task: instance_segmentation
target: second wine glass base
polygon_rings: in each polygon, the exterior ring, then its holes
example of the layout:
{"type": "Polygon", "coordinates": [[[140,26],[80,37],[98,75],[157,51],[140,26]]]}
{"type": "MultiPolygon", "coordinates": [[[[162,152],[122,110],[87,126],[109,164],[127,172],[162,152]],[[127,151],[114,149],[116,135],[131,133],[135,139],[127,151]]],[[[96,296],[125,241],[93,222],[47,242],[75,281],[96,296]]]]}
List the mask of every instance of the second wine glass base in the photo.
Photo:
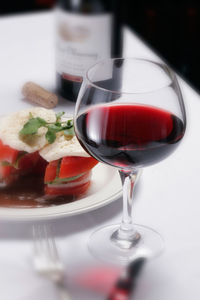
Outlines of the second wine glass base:
{"type": "Polygon", "coordinates": [[[162,238],[159,233],[152,229],[148,227],[142,225],[134,224],[134,228],[141,236],[137,243],[133,245],[130,249],[124,249],[119,247],[116,243],[111,240],[111,237],[115,231],[119,228],[119,224],[115,225],[112,225],[101,228],[94,232],[91,236],[88,243],[88,248],[92,255],[101,260],[116,264],[120,264],[122,265],[126,264],[130,261],[140,257],[151,258],[157,257],[161,254],[164,249],[164,242],[162,238]]]}

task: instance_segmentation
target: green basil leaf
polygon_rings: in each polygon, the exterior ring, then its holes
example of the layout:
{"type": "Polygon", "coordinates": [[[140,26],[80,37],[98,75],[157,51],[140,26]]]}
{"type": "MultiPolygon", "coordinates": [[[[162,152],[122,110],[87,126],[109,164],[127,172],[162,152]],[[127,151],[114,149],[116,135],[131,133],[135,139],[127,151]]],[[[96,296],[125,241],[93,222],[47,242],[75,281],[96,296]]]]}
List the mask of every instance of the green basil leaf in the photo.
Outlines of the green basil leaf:
{"type": "Polygon", "coordinates": [[[36,134],[39,128],[46,125],[46,121],[38,117],[37,118],[33,118],[31,119],[26,123],[24,125],[22,129],[19,133],[21,135],[29,135],[36,134]]]}
{"type": "Polygon", "coordinates": [[[62,130],[62,128],[61,124],[57,123],[59,124],[51,124],[47,125],[47,129],[48,127],[51,131],[58,132],[62,130]]]}
{"type": "Polygon", "coordinates": [[[60,122],[61,118],[65,113],[66,112],[58,112],[56,115],[56,122],[60,122]]]}
{"type": "Polygon", "coordinates": [[[60,184],[64,183],[62,184],[67,183],[73,181],[84,175],[86,173],[81,173],[81,174],[71,177],[66,178],[62,178],[56,177],[53,181],[49,182],[45,182],[45,184],[59,184],[60,182],[60,184]]]}
{"type": "Polygon", "coordinates": [[[75,135],[74,128],[75,127],[70,127],[72,128],[66,129],[64,131],[64,135],[67,136],[74,136],[75,135]]]}
{"type": "Polygon", "coordinates": [[[4,166],[12,166],[12,163],[5,161],[1,161],[1,165],[4,166]]]}
{"type": "Polygon", "coordinates": [[[56,137],[56,136],[55,132],[50,129],[49,128],[45,136],[49,144],[51,144],[55,141],[56,137]]]}

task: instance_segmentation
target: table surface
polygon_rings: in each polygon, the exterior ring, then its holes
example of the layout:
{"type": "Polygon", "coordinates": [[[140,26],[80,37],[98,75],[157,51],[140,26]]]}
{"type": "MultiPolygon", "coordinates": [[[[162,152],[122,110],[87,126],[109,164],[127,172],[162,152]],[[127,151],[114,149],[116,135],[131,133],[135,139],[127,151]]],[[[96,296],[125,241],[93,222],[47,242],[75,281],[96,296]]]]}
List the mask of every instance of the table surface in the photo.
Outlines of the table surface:
{"type": "MultiPolygon", "coordinates": [[[[154,166],[145,169],[138,184],[135,199],[135,204],[133,216],[135,223],[147,225],[157,230],[164,237],[166,246],[165,251],[161,257],[153,261],[148,262],[141,276],[134,300],[191,300],[200,298],[200,239],[200,186],[199,181],[200,175],[200,96],[180,78],[179,78],[187,110],[188,122],[187,131],[183,142],[174,154],[164,161],[154,166]]],[[[51,91],[55,85],[54,48],[54,21],[52,12],[26,15],[6,17],[0,19],[0,88],[1,114],[22,109],[31,105],[23,101],[20,90],[23,83],[29,80],[37,82],[51,91]]],[[[28,223],[0,220],[0,298],[8,300],[43,299],[56,300],[56,290],[47,280],[40,278],[35,274],[31,264],[32,256],[31,230],[33,222],[28,223]]],[[[91,212],[76,216],[49,221],[54,228],[61,257],[66,267],[66,274],[72,268],[76,269],[81,262],[91,259],[86,246],[89,235],[94,229],[106,224],[112,224],[120,221],[122,203],[120,199],[110,204],[91,212]]],[[[125,29],[125,51],[124,56],[133,57],[140,57],[159,60],[156,54],[133,34],[125,29]]],[[[68,105],[70,112],[74,106],[65,103],[60,103],[59,110],[68,105]]],[[[92,299],[101,299],[101,295],[95,295],[92,299]]]]}

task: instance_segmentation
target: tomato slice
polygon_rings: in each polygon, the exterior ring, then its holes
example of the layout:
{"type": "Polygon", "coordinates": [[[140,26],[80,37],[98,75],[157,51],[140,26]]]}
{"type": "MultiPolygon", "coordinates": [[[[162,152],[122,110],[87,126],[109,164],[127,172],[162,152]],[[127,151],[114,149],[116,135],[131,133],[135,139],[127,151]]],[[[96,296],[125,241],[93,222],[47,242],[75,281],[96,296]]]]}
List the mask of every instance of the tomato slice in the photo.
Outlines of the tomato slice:
{"type": "Polygon", "coordinates": [[[90,181],[89,181],[85,183],[76,187],[66,188],[62,188],[62,184],[60,188],[58,187],[56,187],[56,188],[50,185],[46,185],[45,188],[45,193],[49,195],[70,195],[77,196],[85,193],[89,187],[90,183],[90,181]]]}
{"type": "Polygon", "coordinates": [[[73,177],[63,178],[56,178],[51,184],[54,186],[59,186],[65,187],[65,186],[69,187],[70,186],[82,184],[90,180],[91,176],[91,171],[88,171],[88,172],[81,174],[78,175],[73,177]]]}
{"type": "Polygon", "coordinates": [[[59,162],[59,160],[55,160],[57,161],[53,161],[48,164],[46,168],[44,180],[46,182],[52,182],[56,177],[58,164],[59,162]]]}
{"type": "Polygon", "coordinates": [[[4,145],[2,141],[0,139],[0,177],[4,179],[9,176],[12,172],[14,168],[12,166],[6,165],[4,164],[6,163],[13,164],[16,160],[19,153],[19,151],[14,149],[7,145],[4,145]]]}
{"type": "Polygon", "coordinates": [[[5,178],[9,176],[11,172],[13,167],[9,166],[3,166],[0,162],[0,178],[4,179],[5,178]]]}
{"type": "Polygon", "coordinates": [[[20,173],[26,172],[30,172],[34,167],[38,161],[40,156],[38,152],[33,152],[35,153],[28,153],[24,154],[21,158],[19,158],[18,166],[17,168],[20,173]]]}
{"type": "Polygon", "coordinates": [[[90,184],[91,172],[92,171],[88,171],[81,176],[75,179],[76,180],[71,180],[67,182],[51,184],[46,185],[45,189],[45,193],[51,195],[77,195],[81,194],[87,190],[90,184]]]}
{"type": "Polygon", "coordinates": [[[82,194],[86,192],[89,187],[90,183],[90,177],[91,173],[90,170],[99,162],[91,157],[76,157],[70,156],[72,157],[65,157],[61,160],[53,161],[48,164],[45,172],[45,176],[44,180],[47,184],[45,187],[45,193],[48,195],[72,195],[77,196],[82,194]],[[80,175],[82,176],[76,178],[72,178],[80,175]]]}
{"type": "Polygon", "coordinates": [[[20,151],[14,149],[7,145],[4,145],[0,139],[0,176],[5,182],[9,184],[16,180],[19,176],[27,174],[31,172],[39,160],[40,157],[38,152],[31,153],[27,153],[20,151]]]}
{"type": "Polygon", "coordinates": [[[39,175],[40,176],[44,176],[46,168],[48,164],[49,163],[45,160],[38,154],[38,156],[39,156],[37,161],[31,172],[31,174],[39,175]]]}
{"type": "Polygon", "coordinates": [[[93,168],[98,162],[98,161],[91,157],[74,157],[70,156],[72,157],[65,157],[61,160],[61,164],[59,160],[50,162],[46,168],[44,181],[47,182],[51,182],[55,180],[56,176],[61,179],[69,178],[74,177],[87,172],[93,168]]]}
{"type": "Polygon", "coordinates": [[[4,145],[0,139],[0,161],[5,161],[10,163],[14,163],[17,158],[17,157],[19,153],[19,151],[14,149],[7,145],[4,145]]]}
{"type": "Polygon", "coordinates": [[[84,173],[88,171],[94,167],[98,162],[97,160],[91,157],[84,157],[71,156],[67,157],[64,157],[61,162],[60,170],[59,174],[59,178],[66,178],[76,176],[79,174],[84,173]]]}

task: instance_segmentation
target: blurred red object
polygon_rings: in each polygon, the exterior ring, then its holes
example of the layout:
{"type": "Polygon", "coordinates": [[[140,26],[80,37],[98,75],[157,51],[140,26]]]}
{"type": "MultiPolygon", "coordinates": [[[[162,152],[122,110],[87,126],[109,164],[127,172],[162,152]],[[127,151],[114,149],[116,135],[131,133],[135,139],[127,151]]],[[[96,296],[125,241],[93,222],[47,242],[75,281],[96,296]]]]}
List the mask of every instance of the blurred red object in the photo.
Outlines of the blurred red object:
{"type": "Polygon", "coordinates": [[[115,284],[121,273],[121,268],[114,267],[96,266],[97,267],[93,267],[89,268],[74,278],[75,282],[80,286],[84,287],[102,294],[109,294],[115,284]]]}

